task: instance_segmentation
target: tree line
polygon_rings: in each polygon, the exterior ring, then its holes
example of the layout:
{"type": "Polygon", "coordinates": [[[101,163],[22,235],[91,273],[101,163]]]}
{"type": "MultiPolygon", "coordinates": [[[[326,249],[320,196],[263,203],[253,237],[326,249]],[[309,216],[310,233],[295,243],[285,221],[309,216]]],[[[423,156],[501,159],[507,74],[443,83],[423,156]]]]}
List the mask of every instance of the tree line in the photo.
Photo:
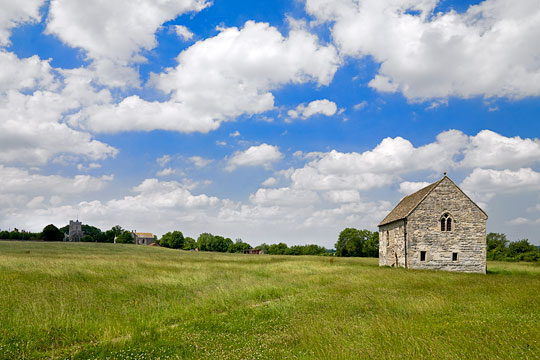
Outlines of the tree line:
{"type": "MultiPolygon", "coordinates": [[[[258,246],[254,247],[240,239],[233,240],[227,237],[205,233],[200,234],[198,238],[185,237],[181,231],[176,230],[165,234],[159,239],[154,235],[155,242],[163,247],[175,249],[219,252],[240,253],[248,249],[256,249],[263,250],[265,254],[274,255],[331,255],[347,257],[352,256],[365,256],[378,257],[378,232],[372,232],[368,230],[359,230],[352,228],[347,228],[340,233],[336,247],[336,251],[314,244],[289,246],[285,243],[268,244],[264,243],[258,246]]],[[[114,226],[110,229],[105,231],[91,225],[83,224],[81,227],[84,235],[81,239],[82,242],[92,242],[134,244],[134,238],[132,233],[118,225],[114,226]]],[[[59,228],[52,224],[46,225],[41,233],[25,233],[13,231],[12,232],[4,231],[0,232],[0,239],[23,240],[63,241],[65,233],[69,232],[69,225],[59,228]]]]}
{"type": "Polygon", "coordinates": [[[379,234],[377,231],[373,232],[365,229],[361,230],[353,228],[347,228],[340,232],[338,239],[335,245],[336,252],[336,256],[345,257],[378,257],[379,253],[379,234]]]}
{"type": "Polygon", "coordinates": [[[218,252],[241,253],[249,249],[256,249],[263,250],[265,254],[276,255],[323,255],[332,252],[323,247],[316,245],[299,245],[288,247],[286,243],[273,244],[269,245],[264,243],[254,248],[248,243],[240,239],[233,240],[219,235],[214,235],[210,233],[202,233],[196,240],[190,237],[184,237],[181,231],[173,231],[163,235],[159,241],[159,245],[164,247],[187,250],[194,250],[218,252]]]}
{"type": "MultiPolygon", "coordinates": [[[[65,234],[69,229],[69,225],[59,228],[57,228],[54,224],[50,224],[45,226],[42,231],[38,233],[21,231],[16,230],[10,231],[4,230],[0,232],[0,239],[11,240],[30,240],[53,241],[63,241],[65,234]]],[[[125,232],[131,234],[130,232],[125,230],[118,225],[114,226],[110,229],[105,231],[93,226],[83,224],[81,227],[84,235],[81,239],[82,242],[94,242],[113,243],[115,238],[125,232]]]]}
{"type": "Polygon", "coordinates": [[[506,235],[502,233],[489,233],[487,236],[487,260],[510,261],[540,261],[540,246],[536,246],[529,243],[528,239],[524,239],[512,242],[508,241],[506,235]]]}
{"type": "MultiPolygon", "coordinates": [[[[255,247],[254,249],[263,250],[265,254],[274,255],[333,255],[347,257],[353,256],[372,257],[378,257],[378,232],[372,232],[368,230],[360,230],[352,228],[347,228],[340,233],[336,247],[337,251],[314,244],[288,246],[286,243],[268,244],[264,243],[255,247]]],[[[181,231],[175,231],[164,234],[158,244],[164,247],[187,250],[192,250],[237,253],[254,247],[238,238],[234,242],[229,238],[208,233],[204,233],[200,234],[197,240],[189,237],[184,237],[181,231]]]]}
{"type": "MultiPolygon", "coordinates": [[[[263,250],[265,254],[276,255],[333,255],[334,251],[315,244],[289,246],[282,242],[275,244],[268,244],[264,243],[256,247],[254,247],[241,239],[237,239],[234,241],[230,238],[209,233],[201,233],[197,239],[189,237],[185,237],[181,231],[176,230],[165,234],[159,239],[154,235],[155,242],[163,247],[175,249],[218,252],[241,253],[249,249],[256,249],[263,250]]],[[[84,235],[81,239],[82,242],[92,242],[134,244],[135,240],[131,231],[123,229],[120,225],[113,226],[111,229],[104,231],[91,225],[83,224],[81,227],[84,235]]],[[[23,240],[63,241],[65,235],[69,230],[69,224],[58,229],[53,223],[45,226],[41,233],[33,233],[14,231],[0,231],[0,239],[23,240]]]]}
{"type": "MultiPolygon", "coordinates": [[[[164,234],[159,240],[154,236],[156,243],[163,247],[175,249],[208,251],[215,252],[241,253],[245,250],[253,248],[263,250],[265,254],[274,255],[334,255],[340,257],[378,257],[379,249],[379,233],[363,229],[347,228],[341,231],[335,244],[335,250],[322,247],[314,244],[289,246],[282,242],[275,244],[264,244],[254,247],[240,239],[233,240],[229,238],[209,233],[201,233],[197,239],[184,236],[182,232],[177,230],[164,234]]],[[[489,233],[486,239],[487,259],[501,261],[540,261],[540,246],[531,245],[527,239],[510,242],[504,233],[489,233]]],[[[111,243],[115,242],[128,244],[134,243],[133,233],[117,225],[108,230],[104,231],[94,226],[82,224],[83,235],[81,242],[96,242],[111,243]]],[[[64,235],[69,229],[69,225],[59,228],[52,224],[48,224],[40,233],[25,232],[16,230],[10,231],[0,231],[0,239],[11,240],[25,240],[64,241],[64,235]]]]}

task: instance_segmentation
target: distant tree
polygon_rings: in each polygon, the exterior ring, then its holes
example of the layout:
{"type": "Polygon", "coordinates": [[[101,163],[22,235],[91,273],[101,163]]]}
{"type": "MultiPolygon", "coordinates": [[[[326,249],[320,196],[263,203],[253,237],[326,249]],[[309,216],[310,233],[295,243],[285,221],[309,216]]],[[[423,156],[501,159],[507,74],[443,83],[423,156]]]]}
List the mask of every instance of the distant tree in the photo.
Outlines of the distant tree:
{"type": "MultiPolygon", "coordinates": [[[[295,245],[286,249],[284,252],[285,255],[317,255],[317,253],[311,253],[312,251],[316,251],[316,248],[310,248],[313,247],[318,247],[315,245],[295,245]]],[[[321,252],[324,252],[324,248],[323,251],[321,252]]]]}
{"type": "Polygon", "coordinates": [[[114,242],[114,236],[115,238],[114,232],[110,230],[106,230],[103,234],[103,242],[106,243],[110,243],[114,242]]]}
{"type": "Polygon", "coordinates": [[[508,247],[509,253],[510,256],[515,258],[517,260],[522,260],[524,254],[531,252],[534,253],[536,252],[536,247],[528,242],[528,239],[522,239],[522,240],[511,242],[508,247]]]}
{"type": "Polygon", "coordinates": [[[95,239],[90,235],[85,235],[81,238],[81,242],[95,242],[95,239]]]}
{"type": "Polygon", "coordinates": [[[126,231],[119,225],[114,225],[110,230],[117,236],[121,234],[126,231]]]}
{"type": "Polygon", "coordinates": [[[264,243],[256,247],[256,249],[263,250],[265,254],[272,255],[326,255],[329,251],[323,247],[314,244],[302,245],[294,245],[290,247],[285,243],[281,242],[280,243],[267,245],[269,244],[264,243]]]}
{"type": "Polygon", "coordinates": [[[194,250],[197,246],[196,240],[190,237],[185,237],[184,240],[184,244],[183,249],[186,250],[194,250]]]}
{"type": "Polygon", "coordinates": [[[504,248],[507,246],[508,242],[506,235],[502,233],[494,233],[492,232],[488,234],[486,238],[487,248],[488,251],[493,250],[497,248],[504,248]]]}
{"type": "Polygon", "coordinates": [[[355,254],[362,251],[357,251],[357,244],[362,245],[360,236],[358,230],[354,228],[346,228],[339,234],[338,241],[335,245],[336,251],[336,256],[355,256],[355,254]]]}
{"type": "Polygon", "coordinates": [[[370,237],[368,238],[364,244],[364,251],[367,257],[378,257],[379,255],[379,231],[374,231],[376,232],[372,232],[370,237]]]}
{"type": "Polygon", "coordinates": [[[110,243],[114,242],[114,237],[118,236],[124,232],[125,231],[121,226],[117,225],[103,233],[103,242],[110,243]]]}
{"type": "Polygon", "coordinates": [[[536,248],[538,249],[524,253],[520,256],[520,260],[525,261],[536,262],[540,261],[540,249],[536,248]]]}
{"type": "Polygon", "coordinates": [[[257,249],[263,250],[265,254],[269,254],[269,248],[270,246],[268,244],[264,243],[260,244],[262,245],[256,246],[256,250],[257,249]]]}
{"type": "Polygon", "coordinates": [[[182,249],[184,245],[185,241],[183,234],[179,231],[174,231],[172,232],[168,232],[161,237],[160,242],[159,242],[161,246],[170,248],[175,249],[182,249]]]}
{"type": "Polygon", "coordinates": [[[0,232],[0,239],[9,239],[10,237],[10,232],[5,230],[0,232]]]}
{"type": "Polygon", "coordinates": [[[537,247],[529,243],[527,239],[511,242],[508,241],[506,235],[501,233],[489,233],[486,238],[487,258],[488,260],[511,261],[540,261],[540,248],[537,247]]]}
{"type": "Polygon", "coordinates": [[[116,239],[116,243],[131,244],[135,243],[134,242],[134,238],[132,233],[128,231],[123,231],[122,233],[118,235],[116,239]]]}
{"type": "Polygon", "coordinates": [[[45,241],[62,241],[64,237],[63,233],[54,225],[52,224],[48,224],[50,225],[45,226],[41,234],[41,239],[45,241]]]}
{"type": "Polygon", "coordinates": [[[282,243],[275,244],[271,244],[268,249],[268,252],[266,253],[273,255],[283,255],[287,253],[288,247],[286,243],[280,242],[282,243]]]}
{"type": "Polygon", "coordinates": [[[222,236],[217,235],[213,235],[209,233],[202,233],[197,240],[197,247],[202,251],[224,252],[228,252],[229,246],[233,244],[233,242],[230,238],[226,238],[222,236]]]}
{"type": "Polygon", "coordinates": [[[12,240],[21,240],[21,233],[17,231],[11,231],[9,234],[9,239],[12,240]]]}
{"type": "Polygon", "coordinates": [[[510,258],[509,251],[507,246],[509,242],[505,234],[501,233],[494,233],[492,232],[487,235],[486,240],[487,259],[492,260],[507,260],[510,258]]]}
{"type": "MultiPolygon", "coordinates": [[[[89,236],[92,237],[93,241],[102,242],[106,242],[106,237],[102,230],[96,227],[89,225],[83,224],[81,228],[85,236],[89,236]]],[[[82,238],[81,241],[83,241],[82,238]]]]}
{"type": "Polygon", "coordinates": [[[212,234],[208,233],[203,233],[201,234],[200,234],[197,240],[197,245],[200,251],[212,251],[212,242],[214,241],[214,237],[212,234]]]}
{"type": "Polygon", "coordinates": [[[353,228],[345,228],[339,235],[337,243],[335,244],[336,252],[336,256],[341,256],[345,257],[350,256],[364,257],[371,256],[378,257],[378,232],[377,235],[368,230],[360,230],[353,228]]]}
{"type": "Polygon", "coordinates": [[[243,242],[242,239],[236,239],[235,242],[230,244],[227,250],[227,252],[234,253],[240,253],[244,251],[245,250],[250,249],[252,248],[250,244],[243,242]]]}
{"type": "Polygon", "coordinates": [[[301,255],[321,255],[326,253],[326,249],[323,247],[313,244],[309,245],[306,245],[302,246],[302,251],[301,255]]]}
{"type": "Polygon", "coordinates": [[[39,240],[41,233],[24,233],[24,235],[23,239],[26,240],[39,240]]]}
{"type": "Polygon", "coordinates": [[[227,252],[229,246],[233,244],[233,242],[230,238],[226,238],[222,236],[216,235],[215,235],[212,242],[211,243],[211,250],[209,251],[222,252],[227,252]]]}

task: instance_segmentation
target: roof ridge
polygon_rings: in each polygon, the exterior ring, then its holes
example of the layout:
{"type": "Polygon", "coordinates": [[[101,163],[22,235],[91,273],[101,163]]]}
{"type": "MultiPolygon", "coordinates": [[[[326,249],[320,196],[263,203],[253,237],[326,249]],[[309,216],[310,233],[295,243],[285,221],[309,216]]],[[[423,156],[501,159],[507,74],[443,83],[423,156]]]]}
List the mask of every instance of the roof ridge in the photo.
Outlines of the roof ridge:
{"type": "MultiPolygon", "coordinates": [[[[432,186],[432,188],[423,196],[421,200],[419,200],[415,206],[407,213],[405,217],[409,216],[424,200],[442,181],[445,178],[447,178],[446,173],[445,174],[442,178],[435,182],[424,188],[423,189],[428,188],[426,187],[432,186]]],[[[422,189],[418,190],[421,191],[422,189]]]]}
{"type": "Polygon", "coordinates": [[[410,215],[418,206],[440,183],[446,177],[446,173],[442,178],[433,183],[426,186],[411,194],[404,197],[394,208],[381,222],[378,226],[380,226],[396,221],[403,219],[410,215]]]}

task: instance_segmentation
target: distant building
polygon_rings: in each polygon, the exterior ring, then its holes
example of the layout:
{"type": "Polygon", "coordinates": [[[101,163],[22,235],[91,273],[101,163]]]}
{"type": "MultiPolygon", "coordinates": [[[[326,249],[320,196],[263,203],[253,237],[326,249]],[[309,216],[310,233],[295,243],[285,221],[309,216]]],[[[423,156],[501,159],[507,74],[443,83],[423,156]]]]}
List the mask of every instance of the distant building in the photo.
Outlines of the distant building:
{"type": "Polygon", "coordinates": [[[264,254],[264,250],[262,249],[246,249],[242,251],[244,252],[242,253],[247,254],[257,254],[261,255],[264,254]]]}
{"type": "Polygon", "coordinates": [[[74,221],[70,220],[69,226],[69,230],[68,234],[65,235],[64,241],[75,242],[80,242],[84,235],[84,233],[82,230],[82,222],[78,221],[79,220],[74,221]]]}
{"type": "Polygon", "coordinates": [[[379,265],[421,269],[431,269],[453,271],[486,273],[486,228],[487,214],[462,191],[445,173],[442,179],[414,193],[403,198],[399,203],[379,224],[379,265]]]}
{"type": "Polygon", "coordinates": [[[134,239],[134,243],[137,245],[149,245],[155,242],[154,235],[151,233],[141,233],[133,231],[132,232],[134,239]]]}

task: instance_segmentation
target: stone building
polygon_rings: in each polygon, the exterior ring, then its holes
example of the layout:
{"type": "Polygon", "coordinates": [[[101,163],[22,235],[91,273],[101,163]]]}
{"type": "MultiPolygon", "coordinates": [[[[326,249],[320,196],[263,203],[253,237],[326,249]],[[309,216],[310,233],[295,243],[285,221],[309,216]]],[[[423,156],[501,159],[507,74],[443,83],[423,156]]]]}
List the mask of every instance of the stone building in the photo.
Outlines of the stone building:
{"type": "Polygon", "coordinates": [[[155,242],[154,235],[151,233],[141,233],[133,231],[132,233],[134,238],[134,243],[137,245],[149,245],[155,242]]]}
{"type": "Polygon", "coordinates": [[[486,228],[487,214],[462,191],[445,173],[440,180],[414,193],[403,198],[399,203],[379,224],[379,266],[392,266],[419,269],[428,269],[482,273],[486,273],[486,228]]]}
{"type": "Polygon", "coordinates": [[[245,254],[253,254],[262,255],[264,254],[264,250],[260,249],[244,249],[243,252],[245,254]]]}
{"type": "Polygon", "coordinates": [[[84,233],[82,230],[82,222],[81,222],[77,220],[76,221],[70,220],[68,233],[65,237],[65,241],[76,242],[80,242],[84,235],[84,233]]]}

